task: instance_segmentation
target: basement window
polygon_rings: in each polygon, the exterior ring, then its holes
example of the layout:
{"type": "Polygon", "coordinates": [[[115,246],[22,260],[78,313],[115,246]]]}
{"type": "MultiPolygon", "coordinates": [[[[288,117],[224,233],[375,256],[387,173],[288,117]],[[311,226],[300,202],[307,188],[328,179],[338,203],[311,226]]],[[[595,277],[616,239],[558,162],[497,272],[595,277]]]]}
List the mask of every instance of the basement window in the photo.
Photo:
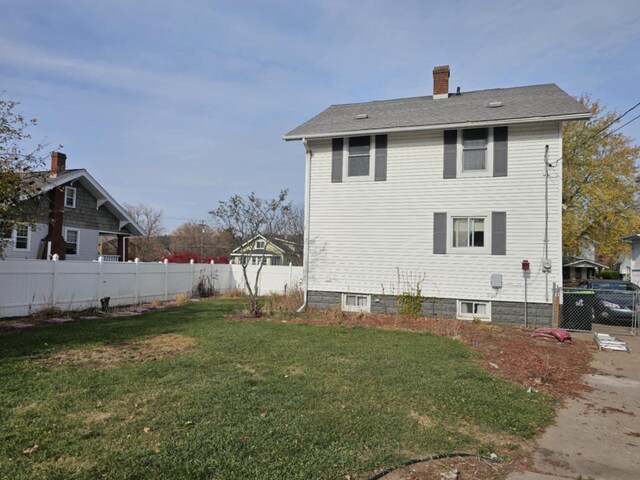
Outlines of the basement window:
{"type": "Polygon", "coordinates": [[[491,321],[491,302],[482,302],[476,301],[458,300],[457,318],[461,320],[473,320],[477,318],[484,321],[491,321]]]}
{"type": "Polygon", "coordinates": [[[361,312],[370,312],[370,295],[354,294],[346,294],[346,293],[342,295],[342,311],[361,312]]]}

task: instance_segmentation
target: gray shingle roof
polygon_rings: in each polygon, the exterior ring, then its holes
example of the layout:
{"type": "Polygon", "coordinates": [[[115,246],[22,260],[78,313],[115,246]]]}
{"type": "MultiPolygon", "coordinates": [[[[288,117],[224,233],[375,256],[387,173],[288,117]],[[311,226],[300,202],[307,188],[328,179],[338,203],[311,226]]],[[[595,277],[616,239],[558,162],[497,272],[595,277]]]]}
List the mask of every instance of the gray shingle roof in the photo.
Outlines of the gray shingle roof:
{"type": "Polygon", "coordinates": [[[282,138],[289,140],[354,133],[361,131],[381,131],[397,129],[418,129],[451,125],[470,124],[483,122],[508,123],[533,119],[550,119],[560,117],[589,118],[589,112],[583,105],[554,84],[545,84],[530,86],[464,92],[460,95],[450,94],[449,98],[436,100],[429,96],[349,104],[333,105],[288,133],[282,138]],[[493,102],[502,102],[502,106],[494,108],[488,106],[493,102]],[[366,119],[357,119],[356,115],[367,114],[366,119]]]}

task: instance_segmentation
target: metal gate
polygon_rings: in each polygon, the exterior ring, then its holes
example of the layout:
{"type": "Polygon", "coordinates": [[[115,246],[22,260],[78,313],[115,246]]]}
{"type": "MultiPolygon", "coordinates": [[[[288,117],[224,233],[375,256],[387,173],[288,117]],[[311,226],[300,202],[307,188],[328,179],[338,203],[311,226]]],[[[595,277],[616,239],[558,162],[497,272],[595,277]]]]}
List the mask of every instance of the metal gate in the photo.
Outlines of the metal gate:
{"type": "Polygon", "coordinates": [[[554,302],[558,307],[554,309],[555,320],[560,328],[577,331],[594,331],[610,333],[617,335],[639,335],[640,305],[640,290],[585,288],[556,288],[554,302]]]}

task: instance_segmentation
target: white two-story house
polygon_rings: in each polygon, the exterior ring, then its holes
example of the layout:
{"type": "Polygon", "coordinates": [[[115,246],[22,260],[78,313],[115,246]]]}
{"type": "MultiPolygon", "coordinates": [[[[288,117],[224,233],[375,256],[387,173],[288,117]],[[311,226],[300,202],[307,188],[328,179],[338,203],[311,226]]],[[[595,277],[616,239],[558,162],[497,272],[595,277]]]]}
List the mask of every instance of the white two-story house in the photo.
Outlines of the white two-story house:
{"type": "Polygon", "coordinates": [[[449,66],[434,68],[434,96],[334,105],[286,134],[284,140],[302,140],[306,150],[306,169],[304,286],[307,306],[319,308],[340,306],[344,310],[394,312],[397,294],[421,292],[424,314],[520,324],[524,318],[525,288],[529,323],[545,324],[551,321],[553,283],[562,284],[562,224],[561,184],[562,122],[589,119],[588,109],[554,84],[449,93],[449,66]],[[526,259],[530,270],[522,270],[526,259]]]}

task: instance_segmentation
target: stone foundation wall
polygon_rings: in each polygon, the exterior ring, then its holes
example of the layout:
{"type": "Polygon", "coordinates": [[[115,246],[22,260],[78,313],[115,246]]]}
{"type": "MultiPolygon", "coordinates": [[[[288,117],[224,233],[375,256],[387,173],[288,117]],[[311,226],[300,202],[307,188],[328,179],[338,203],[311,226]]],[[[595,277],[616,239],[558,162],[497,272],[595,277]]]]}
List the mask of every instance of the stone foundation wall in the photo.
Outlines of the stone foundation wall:
{"type": "MultiPolygon", "coordinates": [[[[508,302],[491,300],[491,319],[493,323],[524,325],[524,302],[508,302]]],[[[455,318],[457,313],[457,300],[448,298],[427,298],[422,303],[422,313],[426,316],[440,318],[455,318]]],[[[341,292],[319,291],[307,291],[307,303],[309,307],[318,309],[341,308],[341,292]]],[[[527,308],[528,324],[532,326],[551,326],[553,304],[529,303],[527,308]]],[[[396,296],[388,295],[371,295],[371,313],[396,314],[398,310],[396,296]]],[[[475,300],[466,297],[465,300],[475,300]]]]}

